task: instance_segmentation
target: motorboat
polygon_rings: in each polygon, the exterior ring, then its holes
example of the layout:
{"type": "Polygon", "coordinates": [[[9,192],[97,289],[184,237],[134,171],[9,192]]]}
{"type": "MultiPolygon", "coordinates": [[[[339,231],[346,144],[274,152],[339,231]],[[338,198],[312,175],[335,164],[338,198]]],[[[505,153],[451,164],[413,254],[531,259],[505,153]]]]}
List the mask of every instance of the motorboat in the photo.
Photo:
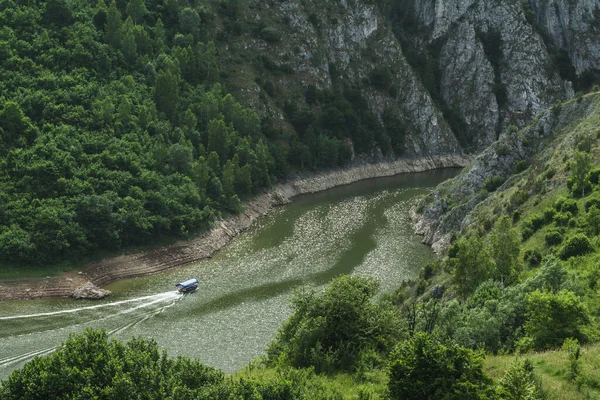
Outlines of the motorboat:
{"type": "Polygon", "coordinates": [[[183,293],[192,292],[196,290],[197,290],[199,284],[197,279],[193,278],[195,279],[190,279],[186,281],[179,283],[176,284],[176,286],[178,291],[183,293]]]}

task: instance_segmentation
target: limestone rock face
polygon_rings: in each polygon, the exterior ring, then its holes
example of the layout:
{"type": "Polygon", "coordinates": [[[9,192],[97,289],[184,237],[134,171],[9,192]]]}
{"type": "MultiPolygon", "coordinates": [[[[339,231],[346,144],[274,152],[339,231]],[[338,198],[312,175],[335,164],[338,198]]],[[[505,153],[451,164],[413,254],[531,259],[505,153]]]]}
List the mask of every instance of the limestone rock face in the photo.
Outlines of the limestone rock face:
{"type": "MultiPolygon", "coordinates": [[[[306,102],[305,93],[309,84],[321,89],[357,88],[374,114],[380,118],[389,111],[402,120],[405,130],[405,156],[460,155],[465,151],[474,153],[482,150],[504,135],[510,125],[522,128],[550,106],[574,97],[574,86],[585,74],[600,70],[600,0],[399,0],[392,2],[375,2],[364,0],[290,0],[272,1],[250,0],[246,21],[249,25],[274,27],[281,39],[268,41],[246,33],[227,51],[232,54],[259,54],[264,65],[234,70],[240,75],[239,86],[230,88],[239,99],[255,109],[260,115],[280,122],[282,128],[292,129],[284,111],[282,97],[299,108],[313,110],[315,106],[306,102]],[[369,78],[378,67],[389,73],[389,88],[373,88],[369,78]],[[278,96],[270,96],[256,81],[257,76],[272,83],[278,96]],[[569,75],[564,70],[565,65],[575,71],[569,75]],[[556,60],[564,53],[568,59],[556,60]]],[[[381,154],[375,148],[372,157],[379,160],[381,154]]]]}
{"type": "Polygon", "coordinates": [[[75,290],[72,295],[75,299],[101,299],[111,294],[111,291],[99,288],[92,283],[88,282],[75,290]]]}
{"type": "Polygon", "coordinates": [[[499,109],[496,97],[493,92],[494,82],[494,69],[484,53],[483,46],[476,38],[475,25],[465,20],[450,31],[448,40],[442,48],[440,55],[440,65],[445,66],[441,71],[440,89],[444,100],[450,107],[459,111],[469,128],[467,134],[475,138],[474,142],[477,148],[482,148],[495,140],[499,122],[499,109]]]}
{"type": "Polygon", "coordinates": [[[580,0],[576,1],[562,0],[530,0],[533,9],[536,13],[537,23],[545,29],[555,46],[567,52],[577,73],[580,74],[588,70],[598,69],[600,64],[600,0],[580,0]]]}

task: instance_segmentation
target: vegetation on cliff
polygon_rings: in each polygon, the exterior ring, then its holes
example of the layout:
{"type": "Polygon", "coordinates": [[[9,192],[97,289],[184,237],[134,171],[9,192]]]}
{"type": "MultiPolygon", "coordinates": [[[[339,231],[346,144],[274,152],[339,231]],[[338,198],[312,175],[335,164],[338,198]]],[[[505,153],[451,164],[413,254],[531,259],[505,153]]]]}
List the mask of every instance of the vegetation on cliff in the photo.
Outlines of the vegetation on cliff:
{"type": "MultiPolygon", "coordinates": [[[[416,320],[433,319],[431,332],[468,347],[484,349],[489,353],[502,354],[564,348],[566,353],[572,350],[574,359],[579,357],[579,344],[595,343],[600,337],[598,326],[600,303],[597,291],[599,272],[597,260],[600,250],[598,239],[598,169],[600,154],[598,123],[600,119],[599,96],[594,94],[555,107],[552,112],[560,122],[568,114],[582,115],[565,123],[557,122],[553,134],[536,139],[529,134],[544,125],[544,117],[519,134],[533,148],[540,146],[540,151],[523,160],[512,160],[514,166],[507,175],[500,175],[503,182],[491,191],[485,190],[486,182],[470,180],[471,184],[482,186],[481,190],[463,198],[460,203],[447,208],[447,214],[455,207],[463,208],[463,222],[454,223],[452,242],[442,259],[425,268],[418,282],[408,285],[396,294],[406,313],[413,313],[417,308],[416,320]]],[[[595,397],[598,389],[590,369],[577,368],[575,364],[571,379],[584,394],[595,397]]],[[[480,166],[499,156],[499,149],[508,144],[509,138],[497,143],[455,180],[462,181],[473,175],[480,166]]],[[[450,182],[444,186],[450,199],[463,189],[450,182]]],[[[432,206],[431,197],[419,206],[423,211],[432,206]]]]}

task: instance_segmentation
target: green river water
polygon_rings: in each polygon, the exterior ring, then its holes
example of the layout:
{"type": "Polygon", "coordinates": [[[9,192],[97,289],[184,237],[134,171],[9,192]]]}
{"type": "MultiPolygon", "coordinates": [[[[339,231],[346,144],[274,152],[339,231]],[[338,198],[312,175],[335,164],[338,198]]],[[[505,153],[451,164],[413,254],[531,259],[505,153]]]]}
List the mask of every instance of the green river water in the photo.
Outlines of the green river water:
{"type": "Polygon", "coordinates": [[[381,279],[381,290],[393,290],[404,280],[416,276],[420,267],[433,258],[431,250],[420,243],[420,238],[412,233],[408,212],[416,197],[432,189],[436,184],[455,175],[457,170],[449,169],[368,180],[315,194],[297,197],[291,204],[277,209],[246,231],[211,259],[161,274],[116,282],[106,287],[115,294],[99,302],[64,299],[50,299],[0,303],[0,379],[5,379],[12,370],[21,367],[35,356],[50,354],[73,332],[80,332],[87,327],[106,329],[114,337],[124,340],[137,336],[152,338],[172,356],[183,355],[199,358],[205,363],[233,373],[262,353],[290,312],[289,299],[293,292],[304,287],[321,287],[338,274],[365,274],[381,279]],[[192,294],[182,295],[175,291],[174,284],[193,277],[200,280],[199,290],[192,294]]]}

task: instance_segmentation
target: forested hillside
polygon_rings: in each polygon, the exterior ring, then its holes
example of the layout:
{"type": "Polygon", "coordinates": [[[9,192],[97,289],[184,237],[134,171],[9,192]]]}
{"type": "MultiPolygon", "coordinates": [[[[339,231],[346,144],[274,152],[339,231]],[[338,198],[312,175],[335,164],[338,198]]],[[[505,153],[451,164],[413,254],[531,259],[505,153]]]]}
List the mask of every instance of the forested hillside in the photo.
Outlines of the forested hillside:
{"type": "MultiPolygon", "coordinates": [[[[353,134],[355,152],[367,152],[375,143],[373,135],[385,134],[384,125],[369,111],[359,91],[314,91],[314,102],[337,104],[338,118],[323,117],[321,124],[330,125],[331,131],[313,130],[309,135],[299,117],[295,121],[297,129],[282,131],[228,94],[227,86],[238,78],[221,72],[222,53],[243,6],[237,1],[192,3],[173,1],[155,2],[136,0],[122,2],[52,0],[48,2],[4,1],[0,6],[0,237],[0,262],[22,264],[49,263],[103,249],[112,250],[165,237],[186,236],[206,229],[217,216],[240,210],[240,200],[262,189],[293,169],[331,167],[348,163],[352,149],[346,137],[353,134]]],[[[394,131],[394,118],[385,119],[394,131]]]]}

